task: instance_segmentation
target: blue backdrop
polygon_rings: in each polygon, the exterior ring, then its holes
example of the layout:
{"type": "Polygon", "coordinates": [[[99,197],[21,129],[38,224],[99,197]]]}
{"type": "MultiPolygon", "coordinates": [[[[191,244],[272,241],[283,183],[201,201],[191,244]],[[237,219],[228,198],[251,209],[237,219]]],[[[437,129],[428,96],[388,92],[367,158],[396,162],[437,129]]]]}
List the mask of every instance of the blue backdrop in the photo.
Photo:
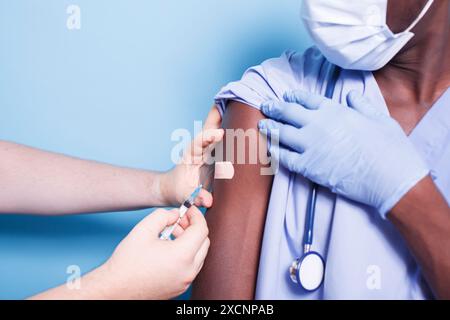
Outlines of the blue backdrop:
{"type": "MultiPolygon", "coordinates": [[[[299,19],[300,0],[210,0],[162,0],[158,1],[130,0],[44,0],[0,0],[0,138],[49,150],[124,166],[161,170],[170,169],[171,132],[180,127],[193,131],[193,121],[204,119],[212,103],[212,98],[221,86],[240,77],[247,67],[279,55],[286,49],[302,50],[310,44],[299,19]],[[71,16],[66,9],[73,4],[80,8],[80,29],[69,29],[66,22],[71,16]]],[[[84,273],[100,264],[110,255],[117,244],[147,212],[112,213],[97,215],[43,218],[27,216],[0,216],[0,299],[20,299],[67,281],[66,267],[78,264],[84,273]]]]}

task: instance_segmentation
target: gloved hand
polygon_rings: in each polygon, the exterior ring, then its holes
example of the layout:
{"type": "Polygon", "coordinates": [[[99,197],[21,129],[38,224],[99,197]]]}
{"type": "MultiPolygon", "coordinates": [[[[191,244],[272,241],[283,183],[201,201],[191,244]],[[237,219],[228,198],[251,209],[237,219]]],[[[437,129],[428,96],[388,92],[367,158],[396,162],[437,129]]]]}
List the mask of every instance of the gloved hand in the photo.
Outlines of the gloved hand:
{"type": "Polygon", "coordinates": [[[395,120],[373,108],[367,100],[353,90],[347,97],[348,107],[319,95],[299,91],[285,94],[285,102],[269,101],[262,104],[261,109],[272,120],[261,120],[258,127],[269,134],[279,134],[280,148],[272,146],[270,150],[271,155],[289,170],[300,174],[316,183],[329,188],[334,192],[348,198],[377,208],[381,215],[385,218],[387,214],[406,193],[429,173],[429,169],[405,134],[400,126],[395,120]]]}

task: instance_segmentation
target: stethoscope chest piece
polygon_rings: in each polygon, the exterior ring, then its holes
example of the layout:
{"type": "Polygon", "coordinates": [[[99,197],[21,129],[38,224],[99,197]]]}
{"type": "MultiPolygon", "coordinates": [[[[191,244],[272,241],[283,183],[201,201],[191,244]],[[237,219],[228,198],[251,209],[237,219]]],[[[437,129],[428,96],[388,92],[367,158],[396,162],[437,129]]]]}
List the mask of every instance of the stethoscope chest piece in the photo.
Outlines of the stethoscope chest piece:
{"type": "Polygon", "coordinates": [[[325,269],[325,263],[323,259],[320,254],[314,251],[309,251],[300,258],[293,262],[290,268],[290,276],[292,281],[297,284],[301,285],[303,289],[310,292],[315,291],[322,285],[324,279],[325,269]]]}

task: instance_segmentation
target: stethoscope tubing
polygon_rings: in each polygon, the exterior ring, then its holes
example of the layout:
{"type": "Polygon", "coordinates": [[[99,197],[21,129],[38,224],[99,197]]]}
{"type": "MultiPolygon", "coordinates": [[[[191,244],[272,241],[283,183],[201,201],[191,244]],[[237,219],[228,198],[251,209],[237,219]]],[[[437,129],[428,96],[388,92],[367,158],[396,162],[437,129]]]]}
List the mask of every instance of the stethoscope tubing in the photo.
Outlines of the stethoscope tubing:
{"type": "Polygon", "coordinates": [[[309,197],[305,228],[304,241],[304,246],[311,246],[313,241],[314,224],[315,214],[316,203],[318,190],[318,185],[314,183],[311,190],[309,197]]]}
{"type": "MultiPolygon", "coordinates": [[[[317,252],[310,250],[313,242],[313,237],[315,216],[317,197],[318,195],[319,185],[315,183],[312,183],[311,191],[308,198],[307,209],[305,220],[305,227],[303,241],[303,255],[294,261],[289,271],[290,271],[291,277],[295,275],[293,281],[300,285],[306,292],[313,292],[320,288],[324,281],[324,275],[326,263],[324,258],[317,252]],[[303,262],[310,255],[314,255],[321,259],[323,268],[323,272],[320,284],[311,289],[306,288],[302,282],[300,273],[303,262]]],[[[331,75],[331,79],[326,88],[325,97],[331,99],[335,90],[335,87],[341,71],[339,67],[332,65],[330,71],[331,75]]]]}
{"type": "MultiPolygon", "coordinates": [[[[308,252],[312,244],[313,240],[313,235],[314,225],[316,206],[317,197],[319,186],[315,183],[313,183],[311,191],[309,195],[308,202],[307,216],[306,216],[304,237],[303,241],[304,247],[304,253],[308,252]]],[[[332,99],[335,90],[336,84],[340,74],[341,69],[333,64],[331,72],[331,81],[327,85],[325,95],[326,98],[332,99]]]]}

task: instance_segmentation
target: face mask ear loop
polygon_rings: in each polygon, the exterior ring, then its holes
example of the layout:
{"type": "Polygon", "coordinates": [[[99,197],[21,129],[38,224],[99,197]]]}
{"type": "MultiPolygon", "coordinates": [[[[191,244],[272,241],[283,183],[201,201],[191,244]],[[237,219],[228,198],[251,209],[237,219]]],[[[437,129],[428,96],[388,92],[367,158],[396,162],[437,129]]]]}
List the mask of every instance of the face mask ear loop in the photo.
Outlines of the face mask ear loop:
{"type": "Polygon", "coordinates": [[[418,17],[416,19],[404,32],[405,33],[409,32],[416,26],[429,10],[434,1],[435,0],[429,0],[425,6],[422,10],[418,17]]]}

